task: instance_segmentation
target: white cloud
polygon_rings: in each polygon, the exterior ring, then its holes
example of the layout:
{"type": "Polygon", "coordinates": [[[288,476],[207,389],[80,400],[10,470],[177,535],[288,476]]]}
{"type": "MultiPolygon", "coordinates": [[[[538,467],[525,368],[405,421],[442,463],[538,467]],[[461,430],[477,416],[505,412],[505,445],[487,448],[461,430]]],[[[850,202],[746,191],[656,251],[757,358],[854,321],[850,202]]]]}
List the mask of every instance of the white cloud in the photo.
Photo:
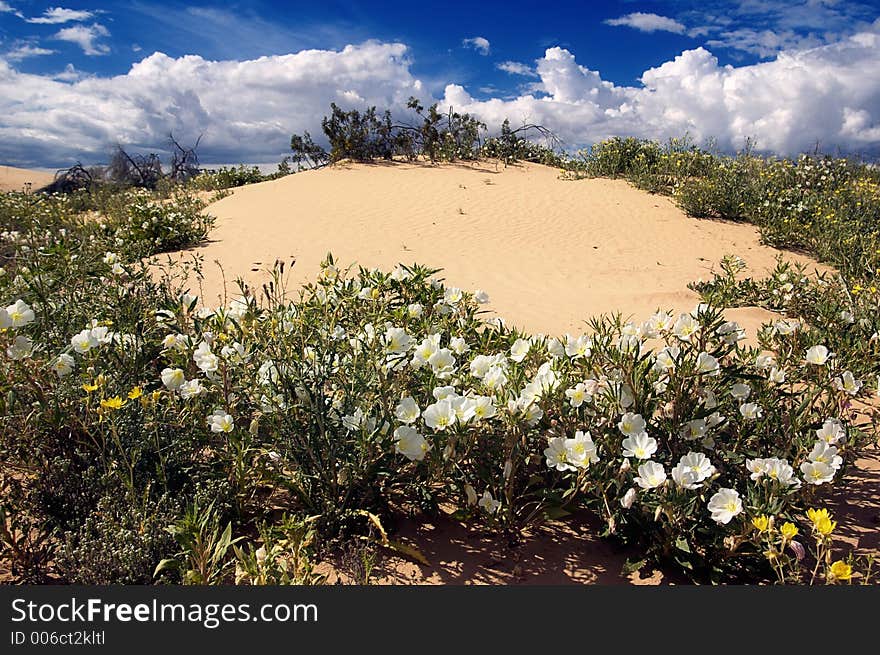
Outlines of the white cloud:
{"type": "Polygon", "coordinates": [[[30,23],[37,24],[61,24],[69,22],[80,22],[90,19],[95,13],[87,10],[79,10],[57,7],[50,7],[44,11],[43,15],[39,17],[25,19],[30,23]]]}
{"type": "Polygon", "coordinates": [[[490,43],[486,38],[479,36],[463,39],[462,43],[464,47],[469,47],[474,49],[482,55],[487,56],[490,52],[490,43]]]}
{"type": "Polygon", "coordinates": [[[543,124],[560,134],[569,147],[588,145],[611,135],[629,135],[662,140],[687,133],[699,142],[713,137],[723,149],[734,150],[743,147],[746,138],[755,138],[759,149],[788,155],[810,150],[819,142],[821,149],[880,153],[880,33],[868,30],[837,43],[792,53],[782,53],[774,60],[746,67],[719,66],[717,59],[703,47],[692,50],[642,74],[640,87],[619,87],[601,79],[598,73],[577,64],[570,51],[550,47],[537,65],[539,91],[509,100],[476,100],[459,85],[447,85],[442,104],[453,104],[458,111],[473,112],[491,126],[506,118],[516,125],[524,121],[543,124]]]}
{"type": "Polygon", "coordinates": [[[53,50],[26,44],[16,47],[2,56],[9,61],[19,61],[30,57],[51,55],[56,52],[53,50]]]}
{"type": "Polygon", "coordinates": [[[421,82],[412,76],[405,44],[368,42],[338,50],[304,50],[294,54],[264,57],[247,61],[209,61],[197,56],[172,58],[158,52],[133,65],[126,74],[113,77],[91,77],[68,83],[42,76],[18,72],[0,58],[0,161],[10,164],[60,166],[79,159],[85,162],[106,161],[110,147],[116,142],[151,151],[165,144],[170,131],[188,144],[204,133],[199,152],[204,161],[277,161],[288,152],[291,133],[308,130],[317,138],[322,136],[320,124],[332,101],[347,109],[375,105],[403,112],[410,96],[430,99],[421,82]]]}
{"type": "MultiPolygon", "coordinates": [[[[332,100],[344,108],[389,107],[403,120],[410,95],[431,103],[432,97],[412,74],[405,44],[368,42],[338,50],[312,50],[245,61],[209,61],[197,56],[172,58],[158,52],[142,60],[122,76],[79,78],[74,69],[53,77],[20,73],[0,57],[0,161],[27,166],[56,166],[78,160],[89,162],[105,160],[110,147],[116,142],[151,151],[163,145],[170,131],[187,143],[204,133],[199,153],[204,161],[276,161],[286,154],[291,133],[307,130],[321,140],[320,122],[332,100]]],[[[704,48],[693,49],[643,73],[639,86],[616,86],[577,61],[572,53],[562,48],[549,48],[535,64],[536,79],[517,97],[477,99],[461,86],[449,83],[439,104],[475,114],[493,128],[507,118],[515,126],[525,121],[542,124],[558,133],[570,148],[585,146],[615,134],[660,139],[689,133],[698,143],[711,137],[727,150],[739,149],[747,137],[755,137],[758,148],[787,155],[811,150],[818,141],[823,150],[880,154],[880,29],[861,32],[835,44],[780,55],[773,60],[749,66],[723,66],[704,48]]]]}
{"type": "Polygon", "coordinates": [[[85,54],[90,56],[107,54],[110,50],[106,44],[96,42],[101,38],[110,36],[109,31],[102,25],[97,23],[90,26],[78,25],[62,29],[52,38],[69,42],[79,45],[85,54]]]}
{"type": "Polygon", "coordinates": [[[683,34],[686,29],[684,25],[676,20],[653,13],[635,12],[613,19],[608,19],[603,23],[613,26],[626,26],[643,32],[652,33],[656,31],[665,31],[679,34],[683,34]]]}
{"type": "Polygon", "coordinates": [[[532,77],[537,77],[537,75],[533,69],[527,65],[519,62],[511,61],[504,61],[495,65],[498,69],[513,75],[518,75],[532,77]]]}

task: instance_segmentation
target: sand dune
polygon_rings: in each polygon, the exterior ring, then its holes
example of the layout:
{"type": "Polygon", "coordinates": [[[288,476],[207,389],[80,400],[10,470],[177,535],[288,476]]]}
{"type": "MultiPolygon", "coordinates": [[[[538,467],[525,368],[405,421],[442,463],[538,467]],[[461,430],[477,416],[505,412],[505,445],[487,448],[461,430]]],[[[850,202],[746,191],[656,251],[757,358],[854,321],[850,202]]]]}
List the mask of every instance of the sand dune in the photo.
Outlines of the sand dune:
{"type": "Polygon", "coordinates": [[[36,190],[50,184],[54,179],[53,173],[17,168],[9,166],[0,166],[0,192],[28,190],[26,185],[30,184],[30,190],[36,190]]]}
{"type": "MultiPolygon", "coordinates": [[[[241,188],[208,209],[218,219],[209,244],[195,250],[205,255],[204,301],[217,304],[223,283],[214,259],[222,262],[228,281],[240,275],[253,285],[268,279],[262,271],[276,259],[297,260],[289,279],[290,285],[314,278],[322,258],[331,250],[339,263],[390,268],[400,262],[442,267],[448,284],[467,289],[482,288],[491,295],[491,309],[510,323],[531,331],[556,334],[581,331],[584,320],[598,313],[618,311],[643,319],[659,308],[691,311],[699,299],[685,287],[689,281],[710,277],[710,268],[728,253],[740,254],[757,274],[773,267],[779,251],[761,245],[754,226],[688,218],[667,198],[640,191],[619,180],[561,181],[557,170],[538,165],[504,167],[484,163],[436,166],[418,164],[342,165],[241,188]]],[[[752,330],[772,315],[762,310],[749,308],[732,311],[730,316],[752,330]]],[[[809,261],[802,257],[786,253],[787,260],[809,261]]]]}

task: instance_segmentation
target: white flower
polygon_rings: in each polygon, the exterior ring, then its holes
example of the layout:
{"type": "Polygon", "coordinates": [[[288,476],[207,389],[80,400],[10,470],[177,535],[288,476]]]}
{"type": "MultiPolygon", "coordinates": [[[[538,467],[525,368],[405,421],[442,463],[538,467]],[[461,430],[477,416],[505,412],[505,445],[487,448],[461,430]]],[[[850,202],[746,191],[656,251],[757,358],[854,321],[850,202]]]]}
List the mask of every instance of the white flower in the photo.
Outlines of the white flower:
{"type": "Polygon", "coordinates": [[[767,458],[765,459],[758,458],[746,460],[746,468],[751,472],[750,479],[757,481],[766,476],[776,481],[785,486],[795,486],[800,484],[794,475],[794,471],[790,464],[785,459],[773,458],[767,458]]]}
{"type": "Polygon", "coordinates": [[[163,339],[162,344],[163,350],[169,350],[173,349],[182,352],[189,346],[189,337],[184,334],[168,334],[163,339]]]}
{"type": "Polygon", "coordinates": [[[751,389],[749,385],[742,383],[737,383],[732,386],[730,391],[730,395],[734,398],[741,401],[747,399],[751,393],[751,389]]]}
{"type": "Polygon", "coordinates": [[[394,431],[395,447],[396,452],[403,455],[412,461],[419,461],[423,460],[426,454],[431,448],[431,444],[428,443],[424,436],[415,429],[409,426],[400,426],[394,431]]]}
{"type": "Polygon", "coordinates": [[[587,391],[587,387],[582,381],[574,387],[566,390],[565,394],[569,399],[571,407],[576,408],[580,407],[584,402],[591,399],[590,395],[587,391]]]}
{"type": "Polygon", "coordinates": [[[706,352],[701,352],[698,357],[697,362],[697,370],[698,372],[710,375],[718,375],[720,368],[718,360],[713,356],[706,352]]]}
{"type": "Polygon", "coordinates": [[[444,290],[443,302],[449,305],[454,305],[461,301],[463,297],[463,293],[461,289],[456,287],[451,287],[444,290]]]}
{"type": "Polygon", "coordinates": [[[111,269],[111,273],[116,276],[119,276],[125,273],[125,270],[121,263],[116,262],[112,265],[111,269]]]}
{"type": "Polygon", "coordinates": [[[503,367],[494,365],[492,365],[482,380],[486,387],[493,390],[502,388],[508,383],[508,378],[503,367]]]}
{"type": "Polygon", "coordinates": [[[666,312],[658,312],[650,317],[643,328],[643,332],[647,338],[653,338],[670,330],[673,325],[673,319],[672,315],[666,312]]]}
{"type": "Polygon", "coordinates": [[[207,423],[212,432],[219,433],[223,432],[228,433],[234,429],[234,421],[232,416],[227,413],[222,409],[217,409],[207,417],[207,423]]]}
{"type": "Polygon", "coordinates": [[[395,409],[395,415],[402,423],[411,424],[417,420],[421,414],[421,411],[418,405],[412,397],[407,396],[401,400],[395,409]]]}
{"type": "Polygon", "coordinates": [[[769,374],[768,379],[772,382],[778,384],[783,384],[786,379],[786,373],[784,369],[780,369],[774,366],[771,370],[769,374]]]}
{"type": "Polygon", "coordinates": [[[216,371],[219,365],[219,359],[211,350],[210,346],[206,341],[202,341],[194,352],[193,359],[199,369],[206,373],[212,372],[216,371]]]}
{"type": "Polygon", "coordinates": [[[164,368],[160,375],[163,385],[170,390],[177,390],[183,385],[186,380],[183,370],[178,368],[164,368]]]}
{"type": "Polygon", "coordinates": [[[398,265],[391,271],[390,275],[391,279],[399,282],[407,280],[411,278],[411,273],[407,270],[402,265],[398,265]]]}
{"type": "Polygon", "coordinates": [[[708,508],[711,514],[712,519],[720,524],[727,524],[736,516],[740,514],[743,510],[742,502],[737,491],[733,489],[726,488],[722,488],[711,497],[708,503],[708,508]]]}
{"type": "Polygon", "coordinates": [[[643,489],[652,489],[660,486],[666,481],[667,475],[663,466],[658,463],[649,461],[643,464],[638,467],[638,476],[633,480],[643,489]]]}
{"type": "Polygon", "coordinates": [[[433,373],[438,377],[443,378],[451,376],[455,363],[455,359],[451,351],[447,348],[440,348],[428,358],[428,362],[432,368],[433,373]]]}
{"type": "Polygon", "coordinates": [[[655,357],[654,369],[660,372],[670,371],[675,368],[677,358],[679,357],[681,351],[679,347],[675,346],[667,346],[658,351],[655,357]]]}
{"type": "Polygon", "coordinates": [[[630,509],[637,495],[637,492],[635,488],[629,488],[620,501],[621,506],[625,509],[630,509]]]}
{"type": "Polygon", "coordinates": [[[357,431],[362,429],[371,434],[376,429],[376,419],[369,416],[360,408],[356,408],[353,414],[342,416],[342,425],[349,431],[357,431]]]}
{"type": "Polygon", "coordinates": [[[690,342],[692,337],[700,330],[700,324],[693,315],[683,313],[679,317],[672,329],[673,334],[682,341],[690,342]]]}
{"type": "Polygon", "coordinates": [[[835,445],[845,438],[846,432],[840,421],[832,418],[825,421],[822,427],[816,431],[817,438],[831,445],[835,445]]]}
{"type": "Polygon", "coordinates": [[[474,417],[476,421],[479,421],[491,418],[496,415],[497,411],[492,398],[487,396],[476,396],[474,399],[474,417]]]}
{"type": "Polygon", "coordinates": [[[563,343],[557,338],[553,337],[548,340],[546,345],[549,354],[555,358],[559,358],[565,355],[565,349],[563,343]]]}
{"type": "Polygon", "coordinates": [[[411,338],[403,328],[395,327],[389,327],[386,331],[383,337],[383,342],[386,353],[393,354],[403,354],[407,352],[411,345],[411,338]]]}
{"type": "Polygon", "coordinates": [[[516,362],[522,362],[530,350],[531,346],[531,342],[528,340],[519,338],[512,346],[510,350],[512,360],[516,362]]]}
{"type": "Polygon", "coordinates": [[[817,345],[807,349],[805,358],[808,363],[819,366],[823,365],[827,362],[829,355],[828,349],[823,345],[817,345]]]}
{"type": "Polygon", "coordinates": [[[441,335],[436,333],[428,336],[414,349],[413,356],[411,363],[412,367],[417,369],[428,363],[428,360],[439,350],[441,335]]]}
{"type": "Polygon", "coordinates": [[[726,322],[719,326],[716,332],[727,345],[732,345],[745,338],[745,331],[737,322],[726,322]]]}
{"type": "Polygon", "coordinates": [[[450,400],[442,400],[428,406],[422,413],[422,418],[427,426],[436,431],[443,431],[447,428],[453,426],[457,417],[450,400]]]}
{"type": "Polygon", "coordinates": [[[707,421],[703,418],[698,418],[688,422],[680,429],[679,434],[686,440],[690,441],[700,439],[705,437],[708,429],[707,421]]]}
{"type": "Polygon", "coordinates": [[[457,396],[450,399],[453,411],[459,424],[466,425],[475,416],[476,402],[472,398],[464,396],[457,396]]]}
{"type": "Polygon", "coordinates": [[[566,355],[573,359],[584,357],[589,357],[591,353],[592,343],[588,336],[582,335],[576,338],[567,334],[566,336],[565,351],[566,355]]]}
{"type": "Polygon", "coordinates": [[[111,265],[115,264],[118,260],[118,254],[108,251],[107,251],[104,256],[102,260],[105,264],[111,265]]]}
{"type": "Polygon", "coordinates": [[[692,490],[700,487],[701,483],[713,475],[716,470],[709,460],[704,454],[691,451],[680,459],[679,463],[672,469],[671,475],[676,484],[683,488],[692,490]]]}
{"type": "Polygon", "coordinates": [[[484,509],[487,513],[492,514],[496,513],[502,503],[493,499],[492,495],[488,489],[483,494],[478,503],[479,506],[484,509]]]}
{"type": "Polygon", "coordinates": [[[595,445],[589,432],[576,431],[574,438],[564,440],[567,461],[578,468],[588,468],[590,464],[599,461],[595,445]]]}
{"type": "Polygon", "coordinates": [[[568,455],[565,443],[566,440],[562,437],[555,437],[549,440],[548,447],[543,451],[548,468],[554,468],[559,471],[575,470],[574,466],[568,462],[568,455]]]}
{"type": "Polygon", "coordinates": [[[544,412],[536,403],[532,403],[522,409],[522,419],[531,426],[536,425],[539,420],[543,417],[544,412]]]}
{"type": "Polygon", "coordinates": [[[650,459],[657,450],[658,446],[657,440],[651,437],[645,432],[629,436],[622,441],[623,453],[623,457],[634,457],[641,460],[650,459]]]}
{"type": "Polygon", "coordinates": [[[466,505],[471,506],[476,505],[478,501],[476,492],[471,484],[467,483],[464,485],[464,489],[466,498],[466,505]]]}
{"type": "Polygon", "coordinates": [[[71,373],[74,367],[75,361],[73,357],[66,353],[62,353],[52,362],[52,369],[55,371],[59,378],[65,377],[71,373]]]}
{"type": "Polygon", "coordinates": [[[15,303],[6,307],[6,312],[10,325],[4,327],[11,327],[15,328],[22,327],[34,321],[35,317],[34,312],[29,305],[19,298],[15,303]]]}
{"type": "Polygon", "coordinates": [[[759,418],[763,415],[763,409],[758,403],[746,403],[739,406],[739,410],[744,419],[749,420],[755,420],[759,418]]]}
{"type": "Polygon", "coordinates": [[[796,331],[800,328],[800,322],[795,319],[786,319],[775,322],[773,330],[777,335],[789,335],[796,331]]]}
{"type": "Polygon", "coordinates": [[[834,378],[834,384],[837,389],[851,395],[857,395],[863,384],[860,380],[855,379],[853,374],[849,371],[845,371],[842,375],[834,378]]]}
{"type": "Polygon", "coordinates": [[[180,395],[184,400],[188,400],[197,396],[205,392],[205,389],[198,379],[193,379],[183,383],[178,390],[180,395]]]}
{"type": "Polygon", "coordinates": [[[646,422],[640,414],[628,413],[623,414],[623,415],[617,425],[618,428],[623,435],[631,437],[640,434],[644,432],[646,428],[646,422]]]}
{"type": "Polygon", "coordinates": [[[775,356],[772,354],[761,354],[756,357],[755,364],[756,368],[761,370],[765,370],[769,368],[774,365],[775,361],[775,356]]]}
{"type": "Polygon", "coordinates": [[[30,338],[19,334],[14,340],[12,344],[7,348],[6,352],[8,357],[13,360],[20,360],[29,357],[33,351],[33,343],[30,338]]]}
{"type": "Polygon", "coordinates": [[[407,309],[409,317],[413,318],[417,318],[423,315],[423,306],[418,303],[413,303],[408,305],[407,309]]]}
{"type": "Polygon", "coordinates": [[[99,343],[90,329],[86,329],[71,338],[71,345],[77,353],[84,354],[88,352],[93,348],[98,347],[99,343]]]}
{"type": "Polygon", "coordinates": [[[812,462],[808,461],[803,463],[799,466],[804,479],[808,484],[819,485],[832,481],[835,474],[835,469],[823,462],[812,462]]]}
{"type": "Polygon", "coordinates": [[[474,291],[473,297],[475,301],[480,304],[486,304],[490,302],[489,296],[486,292],[480,289],[474,291]]]}
{"type": "Polygon", "coordinates": [[[823,463],[828,465],[836,471],[842,466],[842,458],[838,454],[838,450],[835,446],[831,445],[824,441],[818,440],[808,456],[808,460],[815,463],[823,463]]]}
{"type": "Polygon", "coordinates": [[[454,337],[450,339],[450,348],[454,353],[458,355],[462,355],[469,352],[470,348],[467,343],[465,339],[461,337],[454,337]]]}

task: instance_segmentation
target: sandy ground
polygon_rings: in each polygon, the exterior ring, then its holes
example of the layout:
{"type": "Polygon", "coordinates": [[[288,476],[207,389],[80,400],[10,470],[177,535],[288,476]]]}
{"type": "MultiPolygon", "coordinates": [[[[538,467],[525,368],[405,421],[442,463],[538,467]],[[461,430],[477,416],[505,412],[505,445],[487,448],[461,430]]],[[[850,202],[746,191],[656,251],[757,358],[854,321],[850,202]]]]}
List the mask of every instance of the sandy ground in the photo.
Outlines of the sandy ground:
{"type": "MultiPolygon", "coordinates": [[[[268,279],[265,270],[277,259],[297,261],[288,280],[291,288],[314,278],[323,257],[331,251],[342,266],[357,264],[389,270],[398,263],[417,263],[443,268],[447,284],[471,290],[481,287],[491,295],[490,309],[512,324],[534,333],[582,332],[585,320],[598,313],[618,311],[642,320],[659,308],[691,311],[699,298],[686,288],[687,282],[711,277],[710,270],[725,254],[739,253],[757,274],[774,267],[777,250],[761,245],[754,226],[688,218],[667,198],[642,192],[619,180],[560,181],[557,170],[535,164],[505,168],[483,163],[437,166],[403,164],[345,165],[293,175],[279,180],[240,188],[207,210],[218,218],[210,243],[193,251],[204,254],[206,277],[203,298],[208,305],[217,303],[223,287],[215,260],[222,262],[228,281],[240,275],[254,285],[268,279]]],[[[758,308],[732,310],[731,317],[752,332],[772,315],[758,308]]],[[[806,258],[786,252],[786,259],[808,262],[806,258]]]]}
{"type": "Polygon", "coordinates": [[[0,192],[29,190],[34,191],[51,183],[54,179],[54,174],[46,172],[17,168],[9,166],[0,166],[0,192]],[[30,183],[30,188],[26,187],[30,183]]]}
{"type": "MultiPolygon", "coordinates": [[[[217,261],[221,263],[228,281],[240,276],[254,286],[268,279],[265,271],[277,259],[295,263],[287,280],[289,290],[313,279],[325,254],[332,251],[339,265],[377,266],[388,270],[398,263],[418,263],[443,268],[447,284],[471,290],[479,287],[490,293],[492,310],[513,325],[550,335],[582,331],[585,320],[594,314],[617,311],[643,319],[659,308],[690,311],[699,300],[686,283],[711,277],[711,268],[726,254],[739,254],[757,276],[774,267],[779,251],[760,244],[757,230],[749,225],[689,218],[666,197],[651,195],[616,180],[560,181],[557,170],[533,164],[504,168],[484,163],[436,166],[406,164],[342,165],[241,188],[207,209],[218,219],[209,244],[189,251],[204,254],[206,278],[202,292],[205,304],[219,304],[224,291],[217,261]]],[[[401,520],[394,537],[419,548],[432,564],[425,566],[394,555],[383,554],[370,582],[384,584],[558,584],[573,583],[672,584],[683,581],[675,572],[647,570],[628,575],[621,572],[627,558],[637,559],[637,553],[617,550],[610,542],[598,538],[596,520],[581,514],[564,523],[547,524],[527,534],[518,550],[505,549],[492,537],[444,517],[428,522],[401,520]]],[[[842,526],[844,541],[861,553],[880,553],[878,534],[880,463],[875,448],[850,471],[848,482],[830,502],[842,526]]],[[[727,313],[753,333],[775,315],[757,308],[740,308],[727,313]]],[[[822,269],[810,259],[786,252],[784,258],[822,269]]],[[[331,580],[347,578],[333,567],[331,580]]]]}

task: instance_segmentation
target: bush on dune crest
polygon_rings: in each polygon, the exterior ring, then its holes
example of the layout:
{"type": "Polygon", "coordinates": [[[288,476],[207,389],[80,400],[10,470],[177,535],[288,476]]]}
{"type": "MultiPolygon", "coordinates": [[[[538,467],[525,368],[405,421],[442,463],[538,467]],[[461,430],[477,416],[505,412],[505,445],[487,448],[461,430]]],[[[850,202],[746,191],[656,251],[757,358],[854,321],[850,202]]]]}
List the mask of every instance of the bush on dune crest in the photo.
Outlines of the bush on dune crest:
{"type": "Polygon", "coordinates": [[[244,294],[220,308],[203,307],[181,284],[186,275],[174,265],[157,281],[140,261],[143,256],[199,241],[209,224],[187,200],[127,202],[119,223],[84,220],[65,198],[0,195],[3,267],[0,318],[0,469],[3,558],[17,580],[37,581],[52,576],[68,582],[321,583],[312,564],[319,550],[362,534],[419,559],[419,552],[395,542],[384,530],[399,512],[429,515],[452,508],[456,518],[493,529],[511,543],[530,525],[586,507],[602,518],[606,534],[637,545],[649,559],[676,563],[698,580],[847,581],[856,574],[867,580],[867,565],[833,555],[834,518],[822,512],[823,498],[876,433],[866,404],[877,390],[876,291],[860,294],[844,309],[839,288],[782,267],[768,283],[741,280],[736,262],[726,261],[727,273],[699,288],[709,302],[679,316],[661,312],[634,323],[615,315],[594,318],[587,334],[553,337],[523,334],[481,316],[485,294],[445,286],[435,270],[416,265],[345,272],[328,256],[318,279],[291,300],[282,287],[283,269],[257,294],[244,294]],[[742,328],[723,319],[720,308],[745,297],[799,314],[767,326],[757,347],[744,346],[742,328]]]}

